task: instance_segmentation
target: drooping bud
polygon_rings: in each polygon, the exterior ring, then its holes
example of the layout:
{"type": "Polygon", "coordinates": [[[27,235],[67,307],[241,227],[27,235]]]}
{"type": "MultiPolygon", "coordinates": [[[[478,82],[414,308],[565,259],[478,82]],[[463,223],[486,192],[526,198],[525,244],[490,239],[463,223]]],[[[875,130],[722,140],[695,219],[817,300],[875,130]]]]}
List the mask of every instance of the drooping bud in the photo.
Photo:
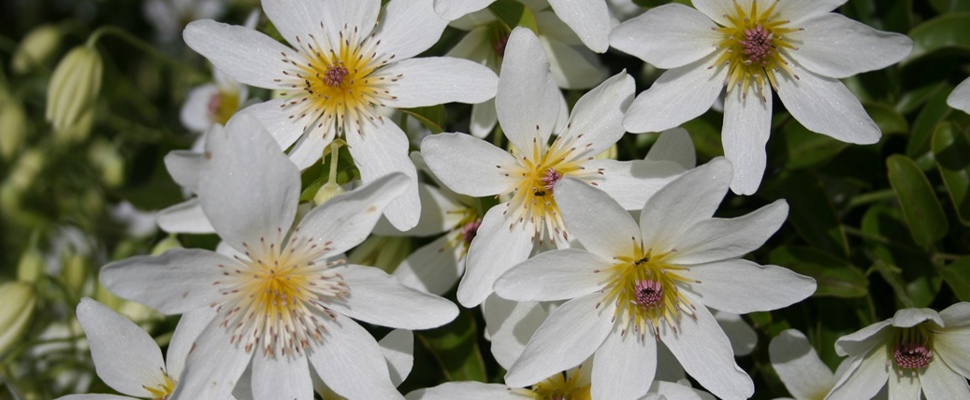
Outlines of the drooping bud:
{"type": "Polygon", "coordinates": [[[0,309],[0,355],[2,355],[21,339],[27,328],[37,300],[37,295],[33,285],[26,282],[19,281],[0,284],[0,304],[4,304],[0,309]]]}
{"type": "Polygon", "coordinates": [[[8,160],[20,150],[27,132],[27,118],[23,107],[19,102],[13,101],[8,101],[0,105],[0,156],[4,160],[8,160]]]}
{"type": "Polygon", "coordinates": [[[124,161],[115,146],[106,140],[102,139],[98,139],[91,144],[88,155],[91,163],[99,169],[101,173],[102,180],[107,187],[118,187],[124,182],[124,161]]]}
{"type": "Polygon", "coordinates": [[[7,180],[17,194],[23,193],[35,182],[36,178],[43,168],[45,160],[41,151],[37,149],[29,149],[21,154],[8,175],[7,180]]]}
{"type": "Polygon", "coordinates": [[[170,234],[164,239],[159,242],[153,247],[151,251],[151,255],[159,255],[171,249],[179,248],[183,247],[179,241],[176,235],[172,235],[170,234]]]}
{"type": "Polygon", "coordinates": [[[52,75],[48,88],[45,118],[51,123],[56,131],[66,131],[80,121],[85,112],[93,111],[92,106],[101,86],[102,72],[103,66],[101,57],[95,48],[86,46],[80,46],[71,50],[57,65],[52,75]]]}
{"type": "Polygon", "coordinates": [[[62,35],[60,30],[56,25],[50,24],[46,24],[38,27],[29,32],[21,41],[14,53],[11,62],[11,67],[14,73],[22,75],[37,67],[48,63],[56,51],[60,44],[62,35]]]}
{"type": "Polygon", "coordinates": [[[335,182],[328,182],[320,188],[314,196],[313,201],[315,205],[319,205],[324,203],[328,200],[336,196],[345,192],[345,191],[340,185],[335,182]]]}
{"type": "Polygon", "coordinates": [[[62,267],[60,275],[61,281],[76,294],[82,293],[87,276],[87,263],[84,255],[80,254],[76,251],[68,251],[63,254],[62,260],[62,267]]]}
{"type": "Polygon", "coordinates": [[[32,245],[22,254],[18,264],[18,280],[29,283],[35,282],[44,274],[45,268],[43,257],[39,250],[32,245]]]}

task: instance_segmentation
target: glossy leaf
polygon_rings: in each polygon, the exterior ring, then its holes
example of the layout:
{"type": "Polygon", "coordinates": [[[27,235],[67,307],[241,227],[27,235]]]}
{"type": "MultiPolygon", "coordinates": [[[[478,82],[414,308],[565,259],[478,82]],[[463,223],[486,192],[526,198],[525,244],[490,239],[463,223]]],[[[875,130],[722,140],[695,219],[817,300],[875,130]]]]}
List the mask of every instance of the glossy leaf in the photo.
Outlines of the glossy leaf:
{"type": "Polygon", "coordinates": [[[949,285],[959,299],[963,301],[970,301],[970,257],[964,257],[954,262],[941,268],[940,271],[944,281],[949,285]]]}
{"type": "Polygon", "coordinates": [[[970,227],[970,144],[965,134],[961,132],[951,123],[943,123],[938,126],[934,133],[932,141],[932,148],[940,173],[947,188],[950,198],[962,224],[970,227]]]}
{"type": "Polygon", "coordinates": [[[796,171],[783,176],[768,187],[766,191],[776,198],[784,198],[788,201],[790,208],[788,221],[794,226],[804,240],[814,247],[827,252],[845,257],[850,253],[844,231],[830,201],[817,178],[805,172],[796,171]]]}
{"type": "Polygon", "coordinates": [[[909,126],[907,121],[904,116],[890,106],[880,103],[868,103],[863,105],[868,114],[878,126],[884,135],[905,133],[909,131],[909,126]]]}
{"type": "Polygon", "coordinates": [[[934,191],[926,177],[913,160],[898,154],[887,157],[887,164],[889,180],[898,200],[907,224],[915,242],[924,247],[928,247],[945,235],[948,229],[948,222],[934,191]]]}
{"type": "Polygon", "coordinates": [[[487,376],[483,359],[478,344],[478,335],[480,334],[470,310],[463,310],[454,321],[442,327],[417,333],[416,338],[422,342],[442,367],[446,378],[455,381],[472,381],[487,382],[487,376]]]}
{"type": "Polygon", "coordinates": [[[784,266],[798,273],[813,277],[819,286],[813,296],[818,297],[832,297],[851,298],[867,296],[868,290],[868,281],[863,272],[853,266],[848,262],[831,254],[820,251],[810,247],[798,246],[781,246],[772,251],[769,256],[770,263],[784,266]]]}
{"type": "Polygon", "coordinates": [[[782,128],[780,138],[784,140],[787,156],[786,169],[798,169],[813,166],[827,162],[850,145],[827,136],[810,131],[794,119],[790,119],[782,128]]]}
{"type": "Polygon", "coordinates": [[[509,30],[513,29],[518,26],[527,28],[538,34],[538,27],[534,16],[531,10],[518,1],[512,0],[497,0],[488,7],[491,12],[495,15],[497,19],[503,22],[509,30]]]}
{"type": "Polygon", "coordinates": [[[966,29],[970,23],[970,13],[955,13],[943,15],[920,24],[910,31],[908,36],[914,41],[913,49],[907,58],[902,61],[904,65],[935,51],[945,48],[953,48],[970,51],[970,29],[966,29]]]}
{"type": "Polygon", "coordinates": [[[930,145],[933,133],[936,127],[952,110],[946,103],[946,99],[953,88],[950,84],[946,84],[938,90],[933,93],[926,104],[920,111],[912,125],[912,133],[906,148],[906,155],[911,158],[917,158],[930,151],[930,145]]]}

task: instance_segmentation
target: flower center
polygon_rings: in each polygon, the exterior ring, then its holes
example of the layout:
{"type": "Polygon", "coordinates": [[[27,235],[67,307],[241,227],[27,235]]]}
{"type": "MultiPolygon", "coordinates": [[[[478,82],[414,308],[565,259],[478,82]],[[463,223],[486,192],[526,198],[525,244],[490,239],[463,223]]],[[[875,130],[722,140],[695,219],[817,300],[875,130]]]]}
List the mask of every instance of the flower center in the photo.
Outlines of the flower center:
{"type": "Polygon", "coordinates": [[[349,291],[341,276],[330,267],[344,262],[315,262],[328,249],[329,243],[317,243],[316,239],[299,236],[296,229],[281,247],[282,234],[268,241],[262,238],[256,246],[244,243],[246,258],[237,256],[238,265],[222,265],[224,280],[215,282],[223,297],[216,303],[222,326],[232,333],[230,343],[243,345],[246,352],[260,347],[266,357],[297,353],[315,343],[319,344],[326,329],[322,322],[324,317],[334,320],[336,316],[327,305],[336,300],[342,300],[349,291]]]}
{"type": "Polygon", "coordinates": [[[383,53],[380,48],[381,41],[373,35],[361,36],[357,27],[344,27],[337,38],[329,37],[321,22],[319,36],[311,33],[303,37],[297,36],[294,44],[298,53],[294,55],[282,54],[282,61],[285,65],[281,78],[275,80],[292,90],[281,93],[290,100],[281,106],[283,111],[289,114],[290,119],[303,124],[303,130],[314,129],[327,140],[331,133],[344,131],[346,123],[352,123],[359,129],[365,121],[384,118],[376,112],[377,105],[384,106],[384,101],[398,98],[391,94],[391,89],[404,75],[392,75],[382,71],[381,67],[394,60],[395,55],[383,53]]]}
{"type": "Polygon", "coordinates": [[[207,109],[210,121],[214,123],[225,125],[233,114],[238,110],[240,101],[239,93],[235,92],[225,92],[221,90],[211,96],[207,105],[207,109]]]}
{"type": "Polygon", "coordinates": [[[901,329],[897,336],[891,357],[895,363],[898,376],[902,376],[906,370],[909,370],[912,376],[916,375],[919,369],[926,368],[933,359],[931,333],[921,324],[913,327],[901,329]]]}
{"type": "Polygon", "coordinates": [[[799,30],[787,26],[791,21],[779,19],[774,10],[780,0],[773,0],[768,9],[759,10],[758,0],[753,0],[749,9],[745,10],[735,0],[733,14],[725,15],[729,25],[716,28],[724,37],[718,46],[726,50],[714,61],[714,66],[728,65],[727,92],[739,86],[745,96],[753,85],[764,102],[766,98],[764,91],[768,82],[774,88],[777,73],[788,73],[795,77],[783,55],[784,50],[798,50],[787,40],[786,35],[799,30]]]}
{"type": "Polygon", "coordinates": [[[175,388],[176,382],[170,378],[166,371],[163,370],[162,373],[165,381],[153,387],[143,385],[143,388],[151,394],[153,400],[167,400],[175,388]]]}
{"type": "Polygon", "coordinates": [[[468,246],[475,237],[477,235],[477,231],[481,224],[481,219],[476,219],[466,223],[461,227],[460,233],[465,245],[468,246]]]}
{"type": "Polygon", "coordinates": [[[590,388],[591,386],[587,375],[586,380],[580,372],[582,365],[578,367],[564,372],[558,373],[536,384],[532,388],[532,396],[534,400],[591,400],[590,388]]]}
{"type": "Polygon", "coordinates": [[[495,41],[493,49],[496,55],[500,58],[504,57],[505,50],[510,36],[509,33],[501,36],[495,41]]]}
{"type": "Polygon", "coordinates": [[[631,255],[614,257],[618,262],[605,271],[609,276],[608,281],[602,291],[605,295],[603,300],[597,304],[597,308],[606,303],[613,302],[616,306],[614,318],[624,335],[629,329],[643,337],[648,331],[659,337],[661,326],[667,326],[676,333],[683,313],[693,318],[695,308],[680,290],[680,286],[687,286],[701,282],[683,277],[682,271],[690,271],[685,267],[671,264],[665,261],[675,250],[655,255],[651,248],[644,251],[643,246],[635,241],[631,255]]]}

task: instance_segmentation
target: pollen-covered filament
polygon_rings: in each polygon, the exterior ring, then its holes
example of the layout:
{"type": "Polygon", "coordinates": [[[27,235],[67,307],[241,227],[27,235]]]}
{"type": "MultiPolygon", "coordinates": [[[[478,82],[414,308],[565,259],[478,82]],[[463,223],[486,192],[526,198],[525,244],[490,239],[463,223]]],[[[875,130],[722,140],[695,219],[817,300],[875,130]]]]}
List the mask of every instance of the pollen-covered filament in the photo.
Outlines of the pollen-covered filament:
{"type": "Polygon", "coordinates": [[[548,378],[532,386],[531,390],[529,389],[512,389],[517,393],[536,400],[591,400],[591,383],[588,371],[582,371],[583,364],[570,370],[555,374],[548,378]]]}
{"type": "Polygon", "coordinates": [[[329,242],[321,243],[314,239],[300,236],[296,229],[284,243],[282,233],[273,238],[262,238],[255,244],[244,243],[246,257],[236,256],[238,264],[222,265],[224,279],[216,282],[223,297],[216,305],[224,328],[230,330],[232,343],[243,346],[245,351],[260,350],[267,356],[272,356],[299,353],[314,343],[319,344],[326,329],[323,323],[324,318],[335,319],[337,315],[328,309],[329,303],[342,300],[349,290],[340,275],[331,268],[339,262],[315,262],[321,255],[328,251],[329,242]]]}
{"type": "Polygon", "coordinates": [[[596,307],[611,303],[616,305],[613,319],[623,334],[631,330],[643,337],[648,331],[659,336],[661,327],[665,326],[676,332],[683,314],[693,317],[695,308],[680,289],[700,282],[684,277],[683,272],[689,271],[687,267],[671,264],[665,261],[675,250],[663,253],[654,253],[652,249],[645,249],[634,237],[632,254],[615,257],[617,263],[605,270],[596,271],[601,274],[607,274],[607,283],[601,291],[605,297],[596,307]]]}
{"type": "Polygon", "coordinates": [[[313,129],[326,138],[330,133],[343,131],[346,123],[353,123],[359,128],[365,121],[383,118],[376,112],[375,106],[384,105],[384,101],[397,98],[390,93],[394,83],[404,76],[385,73],[379,68],[392,61],[395,56],[381,52],[381,42],[374,34],[363,36],[359,34],[359,28],[344,26],[336,38],[330,38],[321,22],[320,31],[296,37],[294,45],[299,54],[294,55],[282,54],[281,61],[285,64],[282,77],[275,80],[288,88],[282,95],[291,99],[281,106],[291,120],[302,121],[304,130],[313,129]]]}
{"type": "Polygon", "coordinates": [[[143,388],[151,394],[153,400],[167,400],[175,388],[176,383],[163,369],[162,374],[165,381],[154,386],[143,385],[143,388]]]}
{"type": "Polygon", "coordinates": [[[784,57],[782,52],[796,50],[786,35],[799,30],[788,26],[791,21],[778,19],[775,10],[779,0],[762,0],[761,3],[771,2],[767,8],[759,11],[759,0],[753,0],[749,9],[744,9],[735,0],[732,14],[723,15],[729,22],[728,26],[713,28],[724,35],[718,47],[726,50],[714,61],[714,66],[728,65],[727,88],[728,93],[738,87],[745,96],[753,86],[762,100],[767,100],[764,91],[767,82],[774,88],[778,73],[787,73],[795,76],[784,57]]]}
{"type": "Polygon", "coordinates": [[[567,176],[581,179],[596,185],[592,180],[596,175],[602,175],[602,170],[586,168],[582,165],[592,158],[588,151],[589,145],[576,145],[584,135],[580,134],[565,141],[562,134],[548,146],[537,139],[533,140],[531,148],[521,149],[516,165],[496,166],[506,176],[516,181],[505,213],[511,220],[510,229],[521,223],[528,222],[535,226],[536,234],[533,239],[537,237],[541,240],[546,236],[555,241],[569,240],[558,207],[553,196],[555,183],[567,176]]]}
{"type": "Polygon", "coordinates": [[[932,334],[923,323],[914,327],[901,329],[897,333],[894,341],[894,345],[887,361],[890,364],[895,364],[897,375],[902,376],[908,369],[912,376],[917,375],[918,371],[927,367],[934,357],[932,342],[932,334]]]}

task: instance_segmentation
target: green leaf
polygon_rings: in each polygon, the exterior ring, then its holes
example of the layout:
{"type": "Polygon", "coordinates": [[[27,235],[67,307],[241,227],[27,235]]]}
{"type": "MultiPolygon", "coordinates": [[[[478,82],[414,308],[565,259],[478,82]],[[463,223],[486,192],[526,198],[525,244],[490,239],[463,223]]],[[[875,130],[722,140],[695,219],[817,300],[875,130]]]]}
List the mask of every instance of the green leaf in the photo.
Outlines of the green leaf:
{"type": "Polygon", "coordinates": [[[437,105],[433,106],[421,107],[415,108],[399,109],[399,111],[417,119],[428,129],[435,134],[440,133],[444,131],[443,127],[445,122],[446,115],[444,105],[437,105]]]}
{"type": "Polygon", "coordinates": [[[868,281],[863,272],[853,266],[848,262],[831,254],[820,251],[813,248],[800,246],[780,246],[772,251],[769,256],[769,263],[785,266],[795,272],[812,277],[816,280],[818,287],[813,296],[818,297],[831,297],[850,298],[863,297],[868,294],[868,281]]]}
{"type": "Polygon", "coordinates": [[[912,133],[906,148],[906,155],[912,158],[917,158],[930,151],[930,145],[933,133],[936,127],[952,110],[946,103],[946,99],[954,87],[944,82],[944,86],[934,93],[925,106],[922,108],[912,126],[912,133]]]}
{"type": "Polygon", "coordinates": [[[958,298],[962,301],[970,301],[970,257],[963,257],[955,262],[941,268],[940,273],[945,281],[951,288],[958,298]]]}
{"type": "Polygon", "coordinates": [[[970,174],[970,143],[965,135],[961,132],[951,123],[942,123],[935,130],[932,141],[932,149],[940,172],[960,221],[964,226],[970,226],[970,174]]]}
{"type": "Polygon", "coordinates": [[[940,204],[926,177],[913,160],[907,157],[896,154],[887,158],[887,164],[889,180],[898,200],[909,229],[916,243],[927,248],[945,235],[948,229],[948,222],[940,204]]]}
{"type": "Polygon", "coordinates": [[[799,169],[814,166],[828,161],[850,145],[825,135],[811,132],[800,123],[791,118],[781,129],[782,133],[781,137],[784,141],[788,158],[785,167],[789,169],[799,169]]]}
{"type": "Polygon", "coordinates": [[[880,103],[869,103],[864,105],[865,110],[881,130],[884,135],[906,133],[909,131],[909,126],[904,116],[888,105],[880,103]]]}
{"type": "Polygon", "coordinates": [[[538,35],[538,27],[534,16],[531,10],[520,2],[513,0],[497,0],[488,7],[498,20],[505,24],[508,29],[511,30],[518,26],[522,26],[531,30],[538,35]]]}
{"type": "Polygon", "coordinates": [[[774,182],[765,191],[775,198],[785,198],[790,206],[789,221],[806,241],[811,245],[823,251],[842,256],[849,255],[849,249],[845,233],[828,197],[822,188],[821,183],[813,176],[800,170],[791,172],[774,182]]]}
{"type": "Polygon", "coordinates": [[[926,84],[905,92],[900,98],[895,107],[898,112],[902,114],[908,114],[914,111],[934,97],[940,90],[947,90],[947,83],[934,81],[932,83],[926,84]]]}
{"type": "Polygon", "coordinates": [[[908,36],[914,41],[912,52],[900,63],[905,65],[935,51],[945,48],[955,48],[963,50],[970,50],[970,29],[966,29],[970,23],[970,13],[954,13],[943,15],[920,24],[910,31],[908,36]]]}
{"type": "Polygon", "coordinates": [[[903,277],[903,271],[894,265],[888,264],[881,260],[877,260],[871,268],[880,274],[893,290],[902,307],[907,308],[912,308],[917,307],[909,295],[903,277]]]}
{"type": "Polygon", "coordinates": [[[720,131],[721,122],[719,118],[713,115],[715,113],[709,112],[700,117],[687,122],[682,125],[690,134],[699,155],[701,155],[705,158],[712,158],[723,155],[720,131]]]}
{"type": "Polygon", "coordinates": [[[478,330],[471,310],[463,310],[454,321],[442,327],[416,333],[416,337],[434,356],[442,368],[447,379],[453,381],[472,381],[487,382],[487,375],[484,362],[478,344],[478,330]]]}

